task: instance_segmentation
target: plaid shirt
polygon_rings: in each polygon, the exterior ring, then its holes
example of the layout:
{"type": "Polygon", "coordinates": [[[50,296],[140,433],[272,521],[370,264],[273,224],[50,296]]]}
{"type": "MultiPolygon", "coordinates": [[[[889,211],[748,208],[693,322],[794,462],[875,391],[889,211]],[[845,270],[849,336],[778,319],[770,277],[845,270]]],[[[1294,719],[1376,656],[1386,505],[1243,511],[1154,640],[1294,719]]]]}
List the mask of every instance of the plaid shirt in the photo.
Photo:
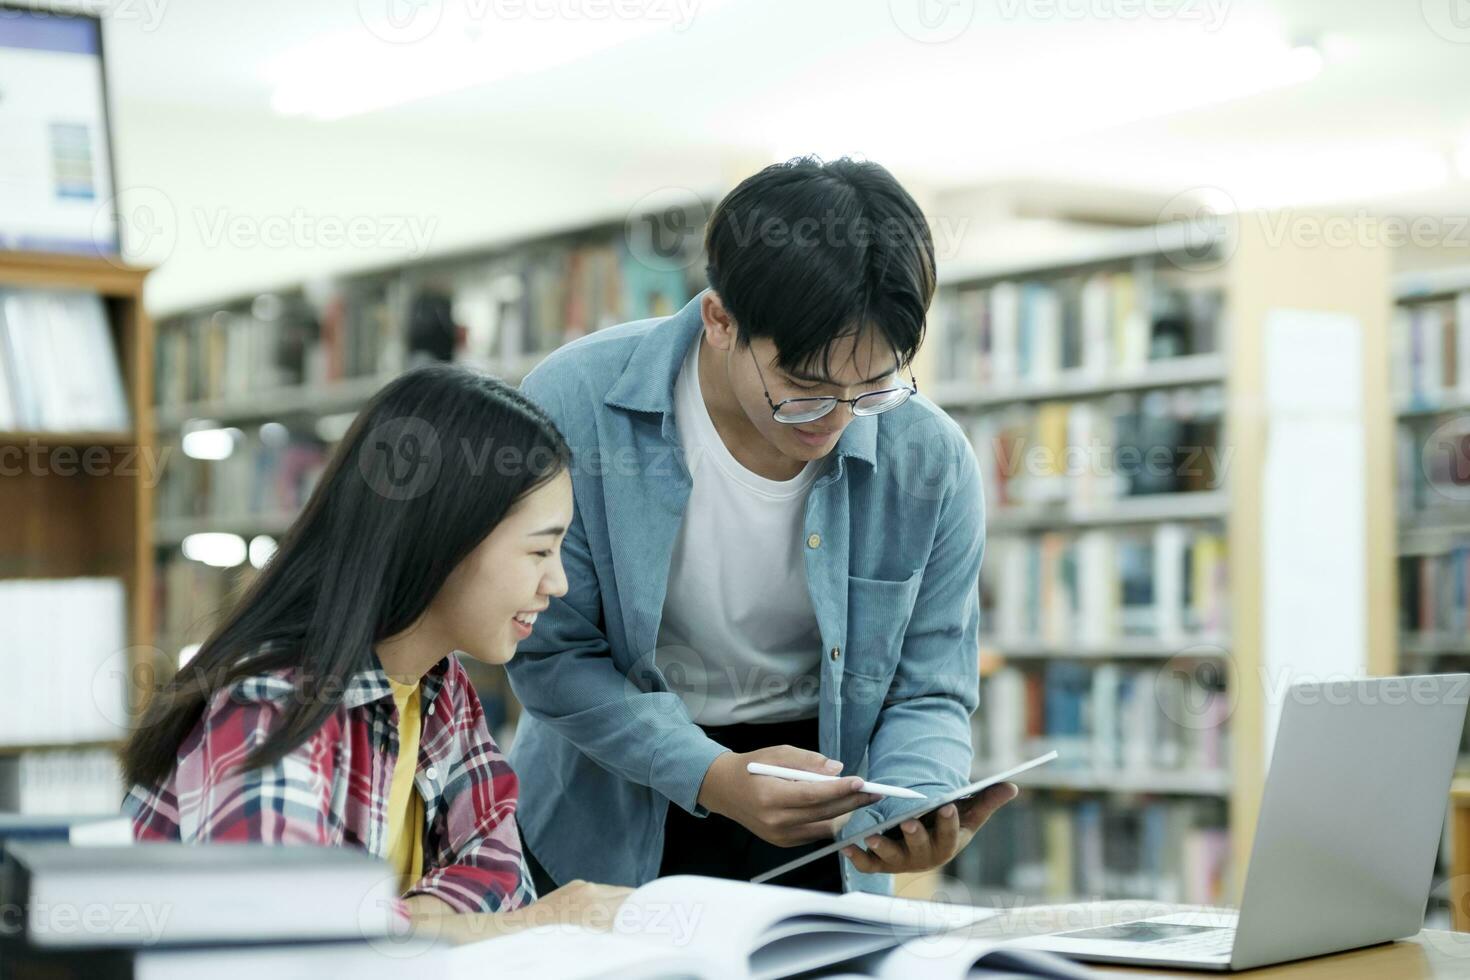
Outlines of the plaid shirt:
{"type": "MultiPolygon", "coordinates": [[[[180,745],[175,771],[156,789],[135,785],[122,804],[138,841],[255,842],[360,847],[383,858],[388,840],[386,804],[398,751],[397,712],[387,679],[375,657],[373,668],[352,676],[338,708],[315,734],[275,765],[244,772],[239,764],[267,737],[296,693],[288,670],[246,679],[212,697],[201,720],[180,745]]],[[[458,659],[450,655],[421,679],[423,726],[415,784],[424,801],[424,874],[406,895],[430,894],[462,912],[512,911],[536,900],[515,820],[519,782],[488,732],[479,699],[458,659]]]]}

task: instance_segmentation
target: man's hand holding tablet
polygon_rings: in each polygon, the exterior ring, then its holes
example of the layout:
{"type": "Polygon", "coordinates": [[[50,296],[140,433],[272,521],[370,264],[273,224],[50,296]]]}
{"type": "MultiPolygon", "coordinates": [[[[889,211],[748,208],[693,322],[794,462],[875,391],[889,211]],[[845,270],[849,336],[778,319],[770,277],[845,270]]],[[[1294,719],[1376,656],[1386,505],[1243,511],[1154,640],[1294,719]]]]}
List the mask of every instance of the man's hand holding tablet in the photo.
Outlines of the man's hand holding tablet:
{"type": "Polygon", "coordinates": [[[1020,789],[1013,783],[1004,782],[988,787],[976,796],[943,806],[932,813],[932,824],[930,819],[910,819],[900,824],[901,838],[896,840],[886,834],[869,835],[864,841],[868,848],[866,852],[855,846],[845,847],[842,852],[858,871],[866,873],[907,873],[928,870],[946,864],[968,844],[978,830],[1003,805],[1016,797],[1020,789]]]}
{"type": "Polygon", "coordinates": [[[904,809],[873,827],[867,835],[853,834],[754,877],[752,881],[780,883],[781,877],[804,864],[840,850],[853,864],[856,869],[865,873],[903,873],[927,870],[944,865],[962,849],[993,813],[1016,796],[1019,788],[1009,781],[1015,775],[1057,759],[1058,753],[1053,751],[928,801],[904,809]]]}

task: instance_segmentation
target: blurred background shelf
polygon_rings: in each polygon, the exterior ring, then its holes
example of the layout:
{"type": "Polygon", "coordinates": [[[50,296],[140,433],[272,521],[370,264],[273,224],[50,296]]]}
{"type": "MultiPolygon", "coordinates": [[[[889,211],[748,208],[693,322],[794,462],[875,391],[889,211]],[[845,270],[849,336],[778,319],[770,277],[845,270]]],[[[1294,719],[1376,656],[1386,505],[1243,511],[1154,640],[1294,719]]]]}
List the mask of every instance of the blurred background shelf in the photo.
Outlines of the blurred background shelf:
{"type": "Polygon", "coordinates": [[[1152,363],[1146,368],[1130,375],[1094,378],[1079,372],[1048,384],[1027,384],[1008,387],[976,384],[962,381],[947,381],[924,391],[937,404],[946,409],[981,408],[1008,404],[1097,397],[1114,393],[1199,385],[1224,382],[1227,364],[1219,354],[1186,355],[1152,363]]]}
{"type": "Polygon", "coordinates": [[[1179,657],[1199,658],[1228,657],[1228,636],[1221,634],[1200,634],[1169,641],[1150,638],[1120,638],[1108,643],[1093,646],[1085,645],[1061,646],[1032,641],[1005,642],[996,637],[982,636],[980,642],[982,656],[988,655],[1011,659],[1161,660],[1179,657]]]}
{"type": "Polygon", "coordinates": [[[1004,532],[1059,528],[1077,528],[1110,525],[1156,523],[1174,521],[1198,521],[1220,519],[1228,514],[1228,495],[1222,491],[1160,494],[1121,499],[1092,507],[1070,507],[1066,505],[1038,505],[995,509],[987,516],[987,529],[993,532],[1004,532]]]}
{"type": "MultiPolygon", "coordinates": [[[[1014,780],[1020,788],[1087,793],[1228,797],[1232,790],[1229,771],[1146,771],[1112,770],[1074,771],[1063,768],[1044,767],[1020,775],[1014,780]]],[[[975,767],[974,776],[977,780],[1015,765],[1022,761],[996,762],[987,760],[975,767]]]]}

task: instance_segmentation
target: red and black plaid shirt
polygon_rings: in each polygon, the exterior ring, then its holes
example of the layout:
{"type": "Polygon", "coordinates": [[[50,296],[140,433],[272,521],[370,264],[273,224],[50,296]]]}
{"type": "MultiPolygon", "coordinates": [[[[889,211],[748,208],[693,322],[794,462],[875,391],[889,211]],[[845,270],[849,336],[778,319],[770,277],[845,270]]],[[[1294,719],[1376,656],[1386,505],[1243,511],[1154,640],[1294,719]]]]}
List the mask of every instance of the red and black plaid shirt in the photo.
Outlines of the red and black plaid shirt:
{"type": "MultiPolygon", "coordinates": [[[[275,765],[244,771],[239,764],[267,737],[296,693],[289,670],[250,678],[214,695],[198,725],[180,744],[175,771],[157,788],[133,786],[123,804],[138,841],[253,842],[356,846],[382,858],[387,848],[389,787],[398,752],[398,714],[386,676],[375,661],[374,668],[352,676],[338,709],[313,736],[275,765]]],[[[406,895],[430,894],[462,912],[510,911],[536,900],[515,820],[519,782],[487,730],[480,702],[461,664],[451,655],[423,676],[421,694],[423,725],[415,784],[424,801],[424,874],[406,895]]]]}

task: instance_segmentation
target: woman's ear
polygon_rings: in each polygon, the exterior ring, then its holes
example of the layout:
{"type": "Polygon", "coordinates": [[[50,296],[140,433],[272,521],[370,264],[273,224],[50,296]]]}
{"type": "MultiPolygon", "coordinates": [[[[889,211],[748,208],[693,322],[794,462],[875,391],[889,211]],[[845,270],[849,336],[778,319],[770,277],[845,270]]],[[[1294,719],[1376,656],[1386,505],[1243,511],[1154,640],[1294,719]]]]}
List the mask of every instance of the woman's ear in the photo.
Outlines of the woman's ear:
{"type": "Polygon", "coordinates": [[[734,348],[738,335],[736,324],[716,292],[710,290],[704,295],[701,304],[705,341],[713,348],[726,353],[734,348]]]}

